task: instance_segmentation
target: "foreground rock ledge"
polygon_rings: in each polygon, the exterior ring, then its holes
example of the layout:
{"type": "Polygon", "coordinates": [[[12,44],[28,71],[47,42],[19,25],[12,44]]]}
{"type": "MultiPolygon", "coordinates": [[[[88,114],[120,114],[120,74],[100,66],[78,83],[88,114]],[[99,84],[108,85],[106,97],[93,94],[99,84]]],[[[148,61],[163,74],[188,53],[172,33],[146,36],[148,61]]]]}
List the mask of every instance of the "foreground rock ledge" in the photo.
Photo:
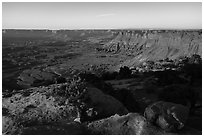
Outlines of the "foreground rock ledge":
{"type": "MultiPolygon", "coordinates": [[[[187,117],[188,111],[186,112],[184,108],[176,104],[162,102],[153,104],[146,108],[145,114],[146,118],[142,115],[137,113],[129,113],[122,103],[114,98],[104,93],[100,90],[94,87],[89,86],[85,95],[82,99],[78,98],[79,102],[85,99],[86,107],[82,114],[78,104],[74,103],[70,103],[71,98],[67,92],[67,96],[64,95],[64,86],[67,86],[67,82],[63,84],[56,84],[45,87],[32,88],[24,90],[20,90],[10,95],[4,96],[2,100],[2,134],[15,134],[13,135],[21,134],[36,135],[34,134],[43,135],[63,135],[79,134],[84,135],[88,134],[119,135],[161,135],[176,134],[189,135],[202,134],[199,131],[185,126],[181,129],[174,131],[168,131],[155,121],[155,114],[158,116],[166,114],[161,112],[169,110],[169,112],[175,113],[176,119],[172,124],[178,125],[181,121],[183,125],[187,117]],[[157,111],[152,110],[152,106],[157,106],[157,111]],[[84,121],[80,120],[84,117],[84,121]],[[79,118],[79,122],[75,120],[79,118]]],[[[166,122],[172,122],[172,119],[167,119],[166,122]]],[[[170,118],[168,114],[166,118],[170,118]]]]}
{"type": "MultiPolygon", "coordinates": [[[[21,130],[27,128],[36,130],[36,128],[46,126],[45,128],[53,125],[55,127],[63,123],[67,126],[66,123],[74,122],[78,118],[83,121],[91,121],[108,117],[112,115],[117,114],[123,115],[128,113],[127,109],[119,101],[112,97],[103,93],[103,92],[96,88],[92,87],[88,87],[84,97],[78,99],[74,102],[70,102],[71,98],[69,95],[65,96],[66,95],[60,93],[64,93],[64,86],[67,86],[66,82],[65,84],[56,84],[45,87],[32,88],[24,90],[20,90],[15,92],[8,96],[3,98],[2,101],[3,118],[2,129],[3,134],[21,134],[21,130]],[[85,106],[82,111],[80,107],[81,104],[80,101],[84,103],[86,107],[85,106]],[[94,112],[90,112],[90,110],[94,110],[94,112]]],[[[55,133],[58,134],[58,132],[55,133]]]]}
{"type": "Polygon", "coordinates": [[[96,134],[115,135],[158,135],[169,134],[152,125],[142,116],[136,113],[129,113],[129,114],[121,116],[117,115],[117,114],[106,119],[98,120],[100,121],[95,121],[91,123],[88,124],[88,127],[92,134],[96,134]]]}

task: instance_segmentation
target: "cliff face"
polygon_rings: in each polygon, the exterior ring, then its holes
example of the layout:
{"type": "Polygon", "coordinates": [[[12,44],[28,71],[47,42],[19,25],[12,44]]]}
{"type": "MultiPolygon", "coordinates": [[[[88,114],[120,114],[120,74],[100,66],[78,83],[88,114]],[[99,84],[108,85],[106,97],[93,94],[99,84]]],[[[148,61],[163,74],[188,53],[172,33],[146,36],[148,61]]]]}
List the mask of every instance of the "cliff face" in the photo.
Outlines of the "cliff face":
{"type": "Polygon", "coordinates": [[[126,61],[122,64],[128,66],[132,66],[136,65],[141,62],[149,60],[157,60],[169,58],[170,59],[175,59],[181,56],[190,56],[194,54],[195,54],[201,55],[202,47],[202,36],[201,31],[141,31],[140,33],[135,31],[123,31],[118,33],[115,38],[106,44],[105,44],[103,48],[104,48],[109,52],[121,53],[125,53],[129,55],[133,55],[135,57],[132,59],[126,61]]]}

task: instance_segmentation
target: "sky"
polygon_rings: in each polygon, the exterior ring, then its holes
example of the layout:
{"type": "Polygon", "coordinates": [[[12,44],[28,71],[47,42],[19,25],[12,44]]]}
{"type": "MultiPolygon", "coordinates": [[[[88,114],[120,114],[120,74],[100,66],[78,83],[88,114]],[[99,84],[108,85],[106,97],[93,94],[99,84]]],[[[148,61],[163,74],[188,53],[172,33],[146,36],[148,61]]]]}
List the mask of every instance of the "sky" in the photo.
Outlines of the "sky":
{"type": "Polygon", "coordinates": [[[75,3],[69,2],[14,2],[2,2],[2,28],[5,29],[67,29],[123,29],[127,28],[134,29],[145,29],[143,28],[152,29],[202,29],[202,2],[189,3],[191,2],[180,3],[176,2],[170,3],[166,2],[162,3],[156,2],[147,2],[143,3],[139,2],[98,2],[94,3],[88,2],[79,2],[75,3]]]}

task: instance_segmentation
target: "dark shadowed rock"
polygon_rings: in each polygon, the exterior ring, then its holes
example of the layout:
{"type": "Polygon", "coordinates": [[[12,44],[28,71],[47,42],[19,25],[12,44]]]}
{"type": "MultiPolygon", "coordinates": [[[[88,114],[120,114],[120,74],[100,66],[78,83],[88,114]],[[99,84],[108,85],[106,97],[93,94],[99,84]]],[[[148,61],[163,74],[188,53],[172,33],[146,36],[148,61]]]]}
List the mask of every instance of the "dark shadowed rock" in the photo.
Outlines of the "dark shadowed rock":
{"type": "MultiPolygon", "coordinates": [[[[116,99],[113,97],[109,95],[105,94],[100,90],[94,87],[88,87],[86,97],[84,98],[89,98],[86,100],[88,100],[87,104],[91,105],[95,111],[96,115],[95,116],[91,115],[92,118],[89,119],[96,119],[108,117],[115,114],[123,115],[128,113],[128,111],[121,102],[116,99]]],[[[91,108],[87,112],[87,114],[93,113],[91,108]]]]}
{"type": "Polygon", "coordinates": [[[198,130],[197,129],[185,126],[185,127],[177,132],[177,134],[182,135],[202,135],[202,131],[198,130]]]}
{"type": "Polygon", "coordinates": [[[31,70],[26,70],[22,72],[18,78],[18,80],[17,84],[23,88],[27,88],[40,86],[45,85],[54,84],[55,82],[54,80],[57,75],[50,72],[46,72],[38,69],[29,69],[31,70]]]}
{"type": "Polygon", "coordinates": [[[170,131],[178,130],[183,128],[186,121],[188,117],[189,111],[190,110],[186,107],[182,105],[176,104],[173,103],[160,101],[161,102],[157,102],[147,107],[144,114],[147,119],[148,120],[153,123],[154,123],[161,127],[162,129],[170,131]]]}
{"type": "Polygon", "coordinates": [[[149,123],[148,123],[144,117],[136,113],[129,113],[129,114],[121,116],[117,115],[112,116],[108,118],[93,122],[88,124],[88,128],[91,132],[93,134],[118,135],[143,135],[160,134],[165,134],[165,132],[153,126],[149,123]]]}

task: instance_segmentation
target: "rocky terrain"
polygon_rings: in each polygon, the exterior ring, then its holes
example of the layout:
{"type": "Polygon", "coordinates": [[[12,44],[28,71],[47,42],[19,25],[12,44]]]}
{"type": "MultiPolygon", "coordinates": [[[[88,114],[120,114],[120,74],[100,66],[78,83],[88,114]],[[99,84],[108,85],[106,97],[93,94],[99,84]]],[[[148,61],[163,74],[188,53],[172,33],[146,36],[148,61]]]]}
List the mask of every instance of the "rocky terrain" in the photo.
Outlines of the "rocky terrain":
{"type": "Polygon", "coordinates": [[[139,33],[136,31],[125,31],[119,32],[117,36],[112,40],[106,44],[104,45],[104,49],[108,51],[108,52],[112,52],[116,53],[121,52],[126,54],[130,56],[134,56],[133,58],[122,63],[122,66],[134,67],[138,65],[140,63],[146,61],[153,61],[160,60],[168,58],[173,60],[178,58],[182,56],[191,56],[195,54],[201,55],[202,47],[202,40],[201,31],[172,31],[174,30],[166,31],[153,31],[149,30],[151,31],[143,31],[139,33]]]}
{"type": "Polygon", "coordinates": [[[33,135],[37,134],[42,135],[106,135],[198,135],[202,134],[202,60],[201,56],[202,30],[3,30],[2,61],[2,85],[2,133],[12,135],[33,135]]]}

